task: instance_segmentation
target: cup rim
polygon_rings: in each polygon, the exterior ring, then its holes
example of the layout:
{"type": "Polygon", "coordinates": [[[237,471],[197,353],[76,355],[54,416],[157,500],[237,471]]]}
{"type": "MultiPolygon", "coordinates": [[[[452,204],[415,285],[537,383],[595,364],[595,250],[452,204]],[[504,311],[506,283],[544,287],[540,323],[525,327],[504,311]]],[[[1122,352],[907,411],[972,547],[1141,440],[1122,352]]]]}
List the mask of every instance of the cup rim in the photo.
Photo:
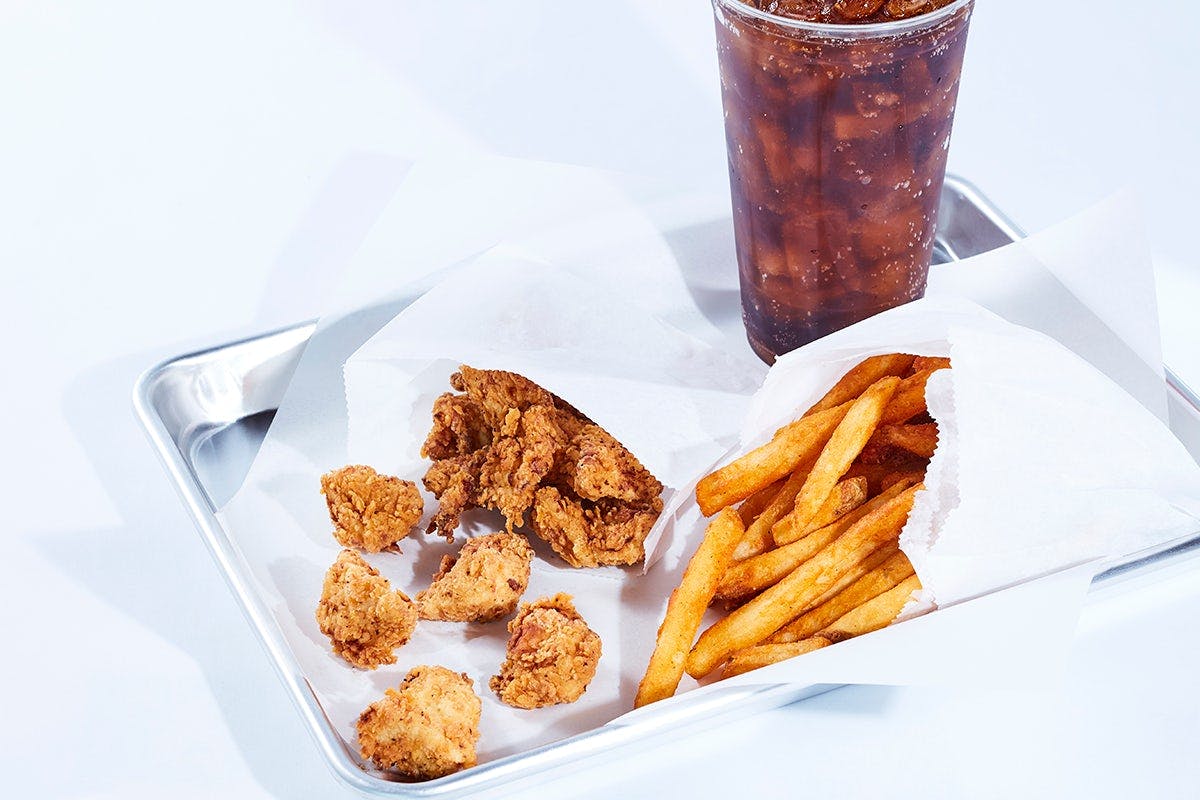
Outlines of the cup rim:
{"type": "Polygon", "coordinates": [[[753,7],[743,0],[712,0],[713,5],[727,8],[741,14],[789,28],[837,37],[859,38],[892,35],[926,27],[951,15],[964,7],[972,4],[975,0],[956,0],[938,9],[915,16],[893,21],[862,24],[817,22],[787,17],[753,7]]]}

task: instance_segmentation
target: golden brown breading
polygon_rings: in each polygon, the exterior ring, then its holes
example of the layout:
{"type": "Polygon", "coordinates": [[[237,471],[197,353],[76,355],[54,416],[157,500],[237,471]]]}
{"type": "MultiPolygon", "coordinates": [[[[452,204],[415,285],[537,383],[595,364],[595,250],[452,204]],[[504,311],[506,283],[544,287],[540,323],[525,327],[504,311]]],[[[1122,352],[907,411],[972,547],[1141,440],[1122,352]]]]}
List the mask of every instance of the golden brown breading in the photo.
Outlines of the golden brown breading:
{"type": "Polygon", "coordinates": [[[590,629],[575,608],[569,595],[560,593],[528,604],[522,604],[517,616],[507,625],[510,633],[506,657],[499,674],[490,679],[489,685],[502,702],[515,707],[529,709],[578,700],[594,676],[602,649],[600,637],[590,629]]]}
{"type": "Polygon", "coordinates": [[[586,424],[572,440],[565,454],[561,468],[566,483],[581,499],[596,500],[607,498],[633,503],[652,503],[662,492],[662,484],[625,448],[603,429],[593,424],[586,424]]]}
{"type": "Polygon", "coordinates": [[[423,485],[439,499],[439,508],[430,521],[428,532],[436,531],[448,541],[453,541],[454,530],[458,527],[462,512],[479,506],[478,487],[481,469],[489,450],[485,448],[470,454],[434,461],[423,478],[423,485]]]}
{"type": "Polygon", "coordinates": [[[555,398],[552,394],[528,379],[515,373],[497,370],[480,370],[461,364],[459,371],[451,376],[450,384],[457,391],[464,392],[482,408],[485,419],[493,430],[500,428],[510,409],[521,411],[536,405],[555,405],[555,398]]]}
{"type": "Polygon", "coordinates": [[[551,406],[533,406],[523,411],[511,408],[500,430],[501,435],[493,441],[479,473],[478,504],[496,510],[505,515],[509,531],[524,524],[525,511],[533,504],[534,493],[554,468],[556,461],[570,440],[559,423],[560,412],[551,406]]]}
{"type": "Polygon", "coordinates": [[[439,508],[429,527],[451,540],[463,512],[478,506],[502,512],[508,531],[526,524],[526,511],[537,506],[538,492],[551,487],[559,492],[541,501],[541,524],[535,519],[532,528],[573,566],[634,563],[643,556],[642,542],[661,510],[662,485],[623,445],[568,404],[520,375],[501,371],[476,370],[464,365],[451,378],[451,385],[464,395],[443,395],[435,406],[434,424],[424,451],[435,459],[424,479],[425,486],[439,499],[439,508]],[[467,454],[462,450],[487,438],[488,442],[467,454]],[[490,438],[483,436],[477,425],[487,424],[490,438]]]}
{"type": "Polygon", "coordinates": [[[484,622],[498,619],[512,613],[528,584],[533,551],[524,537],[518,534],[503,531],[471,539],[463,546],[456,559],[449,556],[444,557],[439,571],[434,577],[430,587],[416,596],[420,619],[466,622],[484,622]]]}
{"type": "Polygon", "coordinates": [[[433,426],[421,450],[421,457],[437,460],[467,455],[488,445],[492,437],[492,430],[486,420],[482,406],[469,396],[444,393],[436,399],[433,408],[433,426]]]}
{"type": "Polygon", "coordinates": [[[419,522],[423,512],[423,500],[414,483],[378,473],[369,466],[349,465],[322,475],[321,490],[325,497],[331,519],[335,525],[334,536],[338,543],[346,547],[358,547],[370,552],[380,552],[395,546],[419,522]]]}
{"type": "Polygon", "coordinates": [[[343,549],[326,574],[316,616],[321,631],[330,638],[334,651],[355,666],[368,669],[397,661],[393,650],[409,641],[417,621],[416,607],[409,597],[399,590],[392,591],[389,581],[351,549],[343,549]]]}
{"type": "Polygon", "coordinates": [[[594,502],[572,498],[555,487],[546,487],[539,490],[535,498],[532,526],[535,533],[549,544],[566,562],[575,567],[592,567],[608,565],[627,565],[636,563],[644,557],[644,540],[662,510],[662,500],[656,497],[651,503],[640,507],[606,499],[594,502]]]}
{"type": "Polygon", "coordinates": [[[455,673],[442,666],[422,666],[412,668],[398,688],[388,689],[383,697],[362,712],[356,724],[361,755],[384,769],[392,769],[407,777],[422,780],[438,778],[475,765],[477,760],[475,747],[480,735],[481,701],[474,691],[472,680],[465,674],[455,673]]]}

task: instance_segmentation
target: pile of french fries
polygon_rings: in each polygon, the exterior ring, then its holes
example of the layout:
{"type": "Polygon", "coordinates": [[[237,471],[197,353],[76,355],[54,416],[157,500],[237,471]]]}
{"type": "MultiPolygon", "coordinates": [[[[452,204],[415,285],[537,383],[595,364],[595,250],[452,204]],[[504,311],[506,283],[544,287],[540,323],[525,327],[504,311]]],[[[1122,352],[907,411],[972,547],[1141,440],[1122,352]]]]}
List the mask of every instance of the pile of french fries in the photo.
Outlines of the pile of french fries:
{"type": "Polygon", "coordinates": [[[870,357],[851,369],[803,416],[778,430],[770,441],[701,479],[695,494],[703,515],[713,518],[672,595],[635,702],[636,708],[673,695],[685,671],[698,680],[720,669],[724,678],[791,658],[889,625],[921,584],[897,542],[937,442],[937,428],[925,405],[925,385],[932,372],[950,367],[949,359],[890,354],[870,357]],[[723,604],[730,612],[695,638],[708,606],[723,604]]]}

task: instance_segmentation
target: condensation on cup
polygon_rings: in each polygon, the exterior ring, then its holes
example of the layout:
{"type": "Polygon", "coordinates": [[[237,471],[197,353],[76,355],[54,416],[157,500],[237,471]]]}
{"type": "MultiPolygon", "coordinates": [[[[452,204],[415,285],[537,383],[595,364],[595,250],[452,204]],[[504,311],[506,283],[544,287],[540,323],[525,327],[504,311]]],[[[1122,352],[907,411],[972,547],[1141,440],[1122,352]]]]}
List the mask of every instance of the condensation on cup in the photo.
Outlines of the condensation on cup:
{"type": "Polygon", "coordinates": [[[933,251],[935,225],[973,0],[713,0],[723,95],[733,212],[744,321],[751,346],[766,362],[824,335],[923,295],[933,251]]]}

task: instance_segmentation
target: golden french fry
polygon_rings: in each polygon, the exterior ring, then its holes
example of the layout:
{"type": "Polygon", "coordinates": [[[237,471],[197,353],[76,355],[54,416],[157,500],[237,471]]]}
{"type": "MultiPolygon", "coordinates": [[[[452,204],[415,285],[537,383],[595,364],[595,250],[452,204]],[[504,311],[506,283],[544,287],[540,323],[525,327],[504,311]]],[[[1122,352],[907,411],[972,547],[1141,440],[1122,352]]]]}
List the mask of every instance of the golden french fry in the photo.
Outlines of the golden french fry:
{"type": "Polygon", "coordinates": [[[927,369],[913,374],[903,380],[886,408],[881,418],[881,424],[895,424],[902,423],[918,415],[927,411],[925,393],[927,380],[935,370],[927,369]]]}
{"type": "Polygon", "coordinates": [[[771,502],[775,497],[785,481],[781,479],[757,491],[738,506],[738,512],[744,525],[749,526],[771,502]]]}
{"type": "Polygon", "coordinates": [[[697,502],[704,516],[710,516],[725,507],[744,500],[759,490],[795,471],[799,466],[819,452],[852,405],[848,403],[797,420],[779,429],[772,440],[701,479],[696,488],[697,502]]]}
{"type": "Polygon", "coordinates": [[[640,683],[634,705],[639,707],[673,695],[683,674],[685,661],[715,588],[728,563],[733,550],[742,537],[744,530],[740,517],[732,508],[726,508],[716,516],[708,528],[702,541],[686,567],[680,584],[671,594],[664,619],[659,629],[656,644],[645,674],[640,683]]]}
{"type": "Polygon", "coordinates": [[[909,371],[913,374],[924,371],[935,371],[941,369],[951,368],[951,361],[949,357],[938,357],[918,356],[914,358],[909,371]]]}
{"type": "Polygon", "coordinates": [[[887,354],[869,357],[846,373],[805,415],[806,416],[841,405],[860,396],[864,391],[882,378],[890,376],[903,376],[911,367],[915,356],[900,354],[887,354]]]}
{"type": "MultiPolygon", "coordinates": [[[[761,553],[749,555],[745,560],[737,560],[737,551],[716,592],[716,598],[729,603],[737,603],[778,581],[846,530],[854,519],[835,525],[862,505],[865,498],[865,479],[855,479],[838,484],[831,496],[836,508],[827,514],[823,511],[819,516],[829,520],[827,524],[782,547],[775,548],[773,536],[769,535],[761,553]]],[[[739,551],[747,544],[744,538],[739,551]]]]}
{"type": "Polygon", "coordinates": [[[880,490],[885,492],[898,485],[905,487],[924,480],[927,464],[921,464],[910,468],[902,469],[885,474],[879,481],[880,490]]]}
{"type": "MultiPolygon", "coordinates": [[[[868,514],[883,506],[902,491],[918,481],[914,481],[905,486],[894,486],[879,494],[825,526],[833,530],[835,536],[842,534],[852,525],[868,514]]],[[[772,528],[772,534],[778,546],[789,545],[809,536],[817,531],[806,532],[805,528],[792,525],[786,518],[772,528]]],[[[857,482],[860,478],[851,478],[857,482]]]]}
{"type": "Polygon", "coordinates": [[[806,479],[807,469],[801,468],[791,475],[784,483],[771,502],[747,528],[745,534],[732,555],[735,562],[757,555],[773,547],[774,542],[771,536],[772,525],[791,510],[795,502],[796,496],[806,479]]]}
{"type": "Polygon", "coordinates": [[[914,574],[913,567],[904,553],[895,548],[882,548],[871,558],[872,562],[880,555],[884,555],[884,560],[843,588],[824,599],[817,605],[786,625],[770,637],[767,641],[780,643],[802,641],[831,625],[850,611],[888,590],[914,574]]]}
{"type": "Polygon", "coordinates": [[[904,491],[879,508],[863,517],[820,552],[802,564],[777,583],[706,630],[688,655],[685,670],[694,677],[701,677],[711,672],[734,652],[759,643],[806,610],[855,564],[867,557],[901,530],[911,509],[914,495],[923,487],[919,484],[904,491]]]}
{"type": "Polygon", "coordinates": [[[801,564],[838,537],[844,529],[832,524],[796,541],[768,551],[740,562],[731,563],[716,590],[715,598],[730,604],[739,604],[785,577],[801,564]]]}
{"type": "Polygon", "coordinates": [[[734,653],[724,667],[722,677],[727,678],[811,652],[828,645],[828,641],[818,636],[807,640],[782,644],[768,644],[751,647],[734,653]]]}
{"type": "Polygon", "coordinates": [[[828,640],[832,643],[874,631],[890,625],[911,597],[912,593],[921,589],[921,584],[915,573],[890,589],[853,609],[822,630],[817,635],[828,640]]]}
{"type": "Polygon", "coordinates": [[[813,520],[833,488],[851,466],[876,429],[883,409],[900,383],[900,378],[889,376],[880,379],[860,395],[852,404],[819,455],[796,499],[792,515],[796,518],[795,525],[806,526],[813,520]]]}
{"type": "Polygon", "coordinates": [[[900,449],[924,459],[931,458],[938,442],[938,428],[936,423],[926,423],[922,424],[892,425],[880,426],[871,441],[877,441],[882,445],[900,449]]]}
{"type": "Polygon", "coordinates": [[[795,541],[834,522],[865,503],[868,496],[868,481],[865,477],[853,476],[838,482],[816,515],[806,524],[801,524],[794,513],[789,513],[771,526],[771,536],[777,544],[795,541]]]}

